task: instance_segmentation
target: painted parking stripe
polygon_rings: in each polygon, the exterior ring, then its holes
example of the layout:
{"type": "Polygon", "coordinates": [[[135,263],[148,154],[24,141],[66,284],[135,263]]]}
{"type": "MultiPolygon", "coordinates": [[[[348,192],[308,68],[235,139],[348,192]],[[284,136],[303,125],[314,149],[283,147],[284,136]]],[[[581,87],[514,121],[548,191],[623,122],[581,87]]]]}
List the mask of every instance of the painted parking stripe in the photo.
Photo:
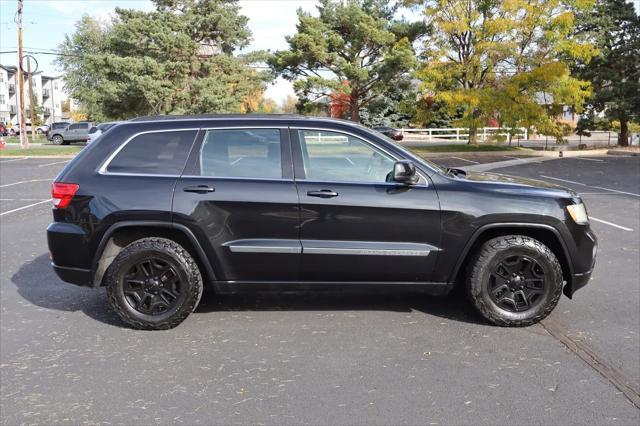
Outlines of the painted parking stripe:
{"type": "Polygon", "coordinates": [[[474,161],[458,157],[448,157],[450,158],[459,160],[475,164],[481,164],[478,162],[474,161]]]}
{"type": "Polygon", "coordinates": [[[50,163],[38,165],[38,167],[44,167],[54,165],[67,163],[72,160],[64,160],[66,161],[61,161],[50,163]]]}
{"type": "Polygon", "coordinates": [[[590,219],[594,221],[602,223],[616,228],[624,230],[624,231],[633,232],[633,229],[629,228],[610,222],[590,216],[590,219]]]}
{"type": "Polygon", "coordinates": [[[640,197],[640,194],[639,194],[623,191],[597,186],[589,185],[582,183],[565,179],[558,178],[542,175],[540,175],[540,177],[548,179],[556,180],[573,184],[590,187],[617,193],[640,197]]]}
{"type": "Polygon", "coordinates": [[[29,157],[22,157],[20,158],[16,158],[8,160],[0,161],[0,164],[2,164],[17,161],[25,160],[31,158],[29,157]]]}
{"type": "Polygon", "coordinates": [[[38,202],[21,207],[15,209],[0,213],[0,216],[2,216],[19,211],[45,203],[47,203],[51,201],[51,199],[48,199],[38,202]]]}
{"type": "Polygon", "coordinates": [[[585,158],[579,157],[569,157],[571,158],[581,160],[589,161],[600,162],[604,162],[604,160],[598,159],[585,158]]]}
{"type": "Polygon", "coordinates": [[[20,181],[8,184],[0,185],[0,188],[12,186],[22,184],[36,182],[50,181],[49,182],[53,181],[53,178],[48,178],[50,179],[35,179],[23,181],[20,181]]]}

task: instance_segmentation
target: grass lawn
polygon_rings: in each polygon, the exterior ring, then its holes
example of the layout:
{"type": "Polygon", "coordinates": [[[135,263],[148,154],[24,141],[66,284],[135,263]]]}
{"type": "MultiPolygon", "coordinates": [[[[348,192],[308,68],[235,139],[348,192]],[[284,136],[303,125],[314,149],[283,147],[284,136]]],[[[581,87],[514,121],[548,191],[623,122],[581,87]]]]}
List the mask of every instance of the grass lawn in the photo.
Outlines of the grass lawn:
{"type": "MultiPolygon", "coordinates": [[[[49,143],[45,135],[40,135],[33,139],[30,133],[28,136],[29,143],[49,143]]],[[[6,144],[19,144],[20,140],[19,136],[5,136],[4,139],[6,144]]]]}
{"type": "Polygon", "coordinates": [[[85,145],[55,146],[34,146],[24,149],[8,145],[5,149],[0,150],[0,157],[13,157],[36,156],[50,156],[73,155],[77,154],[85,145]]]}
{"type": "Polygon", "coordinates": [[[528,150],[525,148],[515,146],[488,144],[469,145],[467,144],[450,144],[448,145],[438,145],[414,147],[406,147],[409,149],[419,154],[424,153],[454,152],[464,152],[468,153],[479,152],[506,151],[528,150]]]}

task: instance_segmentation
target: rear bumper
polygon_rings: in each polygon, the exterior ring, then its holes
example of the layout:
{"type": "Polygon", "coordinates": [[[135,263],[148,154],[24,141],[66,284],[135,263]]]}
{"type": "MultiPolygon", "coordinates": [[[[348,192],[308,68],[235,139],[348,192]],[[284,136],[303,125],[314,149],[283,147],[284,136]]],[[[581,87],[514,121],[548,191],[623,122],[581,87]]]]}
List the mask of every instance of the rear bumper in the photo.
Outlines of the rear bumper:
{"type": "Polygon", "coordinates": [[[70,283],[81,286],[92,287],[92,271],[87,269],[76,268],[59,266],[52,262],[51,264],[58,277],[64,281],[70,283]]]}

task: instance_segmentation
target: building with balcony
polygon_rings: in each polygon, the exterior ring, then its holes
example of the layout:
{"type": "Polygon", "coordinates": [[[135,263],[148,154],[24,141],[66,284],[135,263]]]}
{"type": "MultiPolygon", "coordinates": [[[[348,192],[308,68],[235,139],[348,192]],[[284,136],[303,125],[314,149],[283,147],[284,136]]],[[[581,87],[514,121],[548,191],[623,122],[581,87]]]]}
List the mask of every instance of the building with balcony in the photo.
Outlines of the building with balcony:
{"type": "MultiPolygon", "coordinates": [[[[64,90],[64,82],[61,76],[48,76],[36,71],[32,76],[33,97],[35,101],[41,108],[41,118],[46,125],[54,122],[68,119],[69,112],[63,113],[62,108],[63,103],[68,100],[68,96],[64,90]]],[[[0,122],[16,124],[20,123],[20,115],[18,85],[18,72],[17,67],[13,66],[0,65],[0,122]]],[[[24,78],[25,90],[25,107],[28,122],[32,121],[30,116],[31,100],[29,94],[29,85],[28,78],[25,72],[24,78]]]]}

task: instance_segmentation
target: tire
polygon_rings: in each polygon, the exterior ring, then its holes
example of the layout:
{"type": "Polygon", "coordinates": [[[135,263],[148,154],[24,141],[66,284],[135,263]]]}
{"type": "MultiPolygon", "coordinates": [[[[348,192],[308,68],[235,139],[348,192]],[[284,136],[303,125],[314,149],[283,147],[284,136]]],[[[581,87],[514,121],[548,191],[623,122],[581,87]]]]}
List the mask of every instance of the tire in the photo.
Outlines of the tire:
{"type": "Polygon", "coordinates": [[[152,237],[135,241],[124,248],[115,258],[107,270],[105,278],[108,297],[112,307],[124,322],[137,329],[152,330],[171,329],[180,324],[197,306],[201,298],[203,289],[202,277],[196,262],[184,248],[172,240],[152,237]]]}
{"type": "Polygon", "coordinates": [[[39,135],[43,134],[43,130],[42,129],[38,129],[37,128],[36,133],[39,135]]]}
{"type": "Polygon", "coordinates": [[[534,324],[547,317],[556,306],[562,294],[563,282],[562,268],[555,254],[545,245],[531,237],[516,235],[509,235],[494,238],[483,244],[473,257],[467,269],[467,296],[479,313],[488,321],[498,326],[522,327],[534,324]]]}
{"type": "Polygon", "coordinates": [[[63,136],[55,134],[51,139],[52,143],[56,145],[63,145],[65,141],[64,142],[63,136]]]}

